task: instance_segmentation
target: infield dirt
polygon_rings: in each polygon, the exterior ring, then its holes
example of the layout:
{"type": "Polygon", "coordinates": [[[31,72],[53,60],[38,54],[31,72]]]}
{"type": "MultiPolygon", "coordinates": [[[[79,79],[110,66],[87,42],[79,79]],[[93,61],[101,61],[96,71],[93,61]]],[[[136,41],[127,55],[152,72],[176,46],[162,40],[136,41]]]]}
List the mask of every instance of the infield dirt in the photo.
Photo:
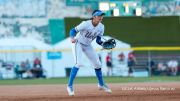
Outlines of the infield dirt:
{"type": "Polygon", "coordinates": [[[28,85],[8,86],[0,86],[0,101],[180,101],[180,82],[174,82],[168,83],[170,82],[166,82],[162,83],[129,83],[113,84],[109,84],[109,87],[113,90],[112,94],[108,94],[104,92],[97,89],[97,84],[75,84],[74,88],[75,92],[75,96],[72,97],[68,96],[66,89],[66,85],[28,85]]]}

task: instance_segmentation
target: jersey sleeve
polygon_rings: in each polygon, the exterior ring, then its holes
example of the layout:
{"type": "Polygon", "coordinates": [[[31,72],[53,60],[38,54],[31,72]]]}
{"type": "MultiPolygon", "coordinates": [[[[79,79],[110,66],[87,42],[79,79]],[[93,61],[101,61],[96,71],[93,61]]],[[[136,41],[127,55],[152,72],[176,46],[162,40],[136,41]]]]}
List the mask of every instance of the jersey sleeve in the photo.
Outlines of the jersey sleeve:
{"type": "Polygon", "coordinates": [[[97,44],[102,45],[103,41],[102,42],[104,31],[104,26],[102,26],[99,33],[98,32],[98,36],[96,38],[96,43],[99,43],[97,44]]]}
{"type": "Polygon", "coordinates": [[[102,37],[104,33],[104,24],[101,28],[100,32],[99,32],[98,36],[102,37]]]}
{"type": "Polygon", "coordinates": [[[77,32],[84,30],[86,28],[87,24],[84,20],[83,22],[81,22],[77,27],[76,25],[75,29],[77,32]]]}

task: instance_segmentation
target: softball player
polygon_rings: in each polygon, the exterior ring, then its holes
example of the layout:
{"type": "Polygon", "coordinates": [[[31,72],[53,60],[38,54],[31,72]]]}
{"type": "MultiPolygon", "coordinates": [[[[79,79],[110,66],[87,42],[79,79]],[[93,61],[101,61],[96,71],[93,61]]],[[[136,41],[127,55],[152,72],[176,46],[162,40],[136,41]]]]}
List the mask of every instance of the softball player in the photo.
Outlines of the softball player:
{"type": "Polygon", "coordinates": [[[90,61],[93,64],[98,81],[98,85],[99,89],[103,90],[108,93],[110,93],[112,92],[110,88],[105,84],[102,77],[101,64],[99,59],[98,56],[93,48],[92,49],[91,43],[96,37],[96,42],[100,45],[104,42],[101,40],[104,32],[104,26],[101,22],[103,18],[103,14],[104,15],[106,14],[99,10],[95,10],[92,14],[92,16],[93,16],[91,20],[84,21],[79,24],[79,25],[74,28],[70,30],[70,34],[72,45],[73,43],[72,47],[75,63],[75,65],[71,70],[70,76],[68,84],[67,89],[69,95],[72,96],[74,95],[73,84],[73,82],[80,67],[82,67],[83,60],[81,59],[82,53],[84,53],[90,61]],[[77,32],[77,36],[76,34],[77,32]]]}

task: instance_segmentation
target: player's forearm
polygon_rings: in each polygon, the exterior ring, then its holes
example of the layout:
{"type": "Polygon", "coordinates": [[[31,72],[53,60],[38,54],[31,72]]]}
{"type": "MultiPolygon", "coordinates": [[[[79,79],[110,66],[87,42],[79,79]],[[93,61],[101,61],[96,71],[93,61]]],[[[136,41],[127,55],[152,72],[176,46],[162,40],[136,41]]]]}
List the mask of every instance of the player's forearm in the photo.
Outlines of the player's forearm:
{"type": "Polygon", "coordinates": [[[70,31],[70,33],[69,33],[71,38],[74,38],[77,32],[75,29],[76,28],[72,28],[70,31]]]}
{"type": "Polygon", "coordinates": [[[103,41],[102,41],[100,36],[97,36],[96,41],[97,44],[102,45],[103,41]]]}

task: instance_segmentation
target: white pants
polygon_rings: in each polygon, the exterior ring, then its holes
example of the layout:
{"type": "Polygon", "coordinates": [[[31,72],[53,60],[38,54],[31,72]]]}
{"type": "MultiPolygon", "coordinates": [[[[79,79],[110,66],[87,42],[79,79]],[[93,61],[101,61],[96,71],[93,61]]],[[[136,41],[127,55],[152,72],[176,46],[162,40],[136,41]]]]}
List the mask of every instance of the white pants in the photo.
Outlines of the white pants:
{"type": "Polygon", "coordinates": [[[91,45],[84,45],[78,42],[74,43],[73,42],[72,49],[75,62],[75,66],[78,68],[83,66],[83,62],[84,62],[82,58],[82,54],[84,53],[92,64],[93,64],[94,68],[101,68],[101,64],[98,56],[95,51],[92,47],[91,45]]]}

